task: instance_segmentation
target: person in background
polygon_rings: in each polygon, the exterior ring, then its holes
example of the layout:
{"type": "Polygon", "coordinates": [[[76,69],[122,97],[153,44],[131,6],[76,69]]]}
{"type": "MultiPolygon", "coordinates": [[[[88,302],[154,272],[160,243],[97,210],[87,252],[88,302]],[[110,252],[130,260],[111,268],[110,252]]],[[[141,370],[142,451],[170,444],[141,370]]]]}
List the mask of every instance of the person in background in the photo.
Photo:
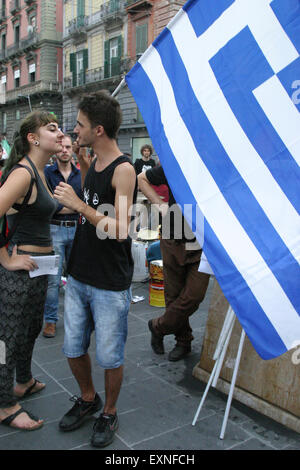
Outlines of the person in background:
{"type": "Polygon", "coordinates": [[[138,178],[139,188],[152,204],[157,204],[163,217],[162,222],[163,229],[160,244],[163,262],[164,286],[166,308],[164,314],[156,318],[149,320],[148,325],[151,335],[151,344],[153,351],[157,354],[164,354],[164,348],[163,339],[165,335],[174,334],[176,342],[175,347],[169,353],[168,357],[169,361],[177,361],[183,359],[191,350],[191,343],[193,339],[192,330],[188,319],[198,308],[205,296],[209,280],[209,275],[198,271],[202,251],[194,236],[186,222],[179,207],[176,203],[162,167],[158,166],[140,174],[138,178]],[[169,200],[167,205],[153,189],[153,185],[167,184],[169,188],[169,200]],[[164,225],[166,220],[170,220],[168,237],[164,236],[164,225]],[[185,244],[193,242],[193,249],[187,249],[185,244]],[[169,215],[171,209],[173,218],[169,215]]]}
{"type": "MultiPolygon", "coordinates": [[[[56,334],[56,325],[58,320],[59,290],[64,263],[67,263],[70,254],[78,220],[78,213],[77,213],[59,204],[58,208],[51,221],[51,232],[52,240],[55,252],[59,257],[59,265],[57,275],[48,275],[48,290],[45,304],[44,317],[45,323],[43,331],[43,336],[47,338],[53,338],[56,334]]],[[[62,151],[56,154],[56,159],[55,164],[45,167],[45,176],[49,186],[53,192],[56,186],[62,181],[67,183],[72,186],[78,196],[81,197],[81,175],[79,170],[75,167],[71,161],[73,156],[71,136],[65,135],[62,141],[62,151]]]]}
{"type": "Polygon", "coordinates": [[[142,156],[143,157],[135,160],[134,167],[137,175],[138,175],[142,172],[147,170],[156,166],[155,160],[151,158],[153,151],[152,147],[150,145],[146,144],[141,147],[140,151],[142,156]]]}

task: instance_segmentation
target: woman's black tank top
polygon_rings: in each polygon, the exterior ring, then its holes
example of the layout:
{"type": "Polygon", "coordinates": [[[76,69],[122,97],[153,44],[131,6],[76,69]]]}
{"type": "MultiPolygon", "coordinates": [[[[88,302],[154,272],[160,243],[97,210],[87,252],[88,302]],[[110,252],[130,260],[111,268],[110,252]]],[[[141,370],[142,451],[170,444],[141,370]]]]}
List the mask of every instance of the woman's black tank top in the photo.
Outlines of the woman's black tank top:
{"type": "MultiPolygon", "coordinates": [[[[36,180],[37,196],[35,202],[27,205],[18,223],[17,228],[11,240],[11,244],[24,245],[32,245],[36,246],[47,247],[52,245],[52,241],[50,233],[50,221],[58,206],[58,202],[50,196],[42,180],[39,175],[37,170],[30,158],[27,155],[26,158],[33,170],[36,180]]],[[[9,230],[13,226],[15,218],[18,214],[12,214],[7,216],[8,226],[9,230]]],[[[13,209],[20,210],[21,205],[17,203],[13,205],[13,209]]]]}

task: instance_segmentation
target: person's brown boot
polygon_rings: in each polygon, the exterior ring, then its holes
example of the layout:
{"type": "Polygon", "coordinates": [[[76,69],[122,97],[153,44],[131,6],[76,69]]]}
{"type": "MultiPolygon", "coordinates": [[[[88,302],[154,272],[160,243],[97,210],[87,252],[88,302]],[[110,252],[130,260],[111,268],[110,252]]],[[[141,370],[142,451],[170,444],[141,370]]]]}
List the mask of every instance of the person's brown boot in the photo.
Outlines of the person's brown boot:
{"type": "Polygon", "coordinates": [[[152,322],[152,320],[149,320],[148,325],[148,327],[151,333],[151,346],[153,350],[156,354],[164,354],[164,348],[163,339],[163,335],[161,335],[155,332],[152,322]]]}
{"type": "Polygon", "coordinates": [[[56,323],[46,323],[42,334],[43,334],[43,336],[47,338],[51,338],[55,337],[56,333],[56,323]]]}
{"type": "Polygon", "coordinates": [[[169,352],[168,356],[168,360],[173,362],[178,361],[182,359],[188,355],[191,351],[191,345],[187,344],[188,345],[180,345],[176,344],[174,348],[169,352]]]}

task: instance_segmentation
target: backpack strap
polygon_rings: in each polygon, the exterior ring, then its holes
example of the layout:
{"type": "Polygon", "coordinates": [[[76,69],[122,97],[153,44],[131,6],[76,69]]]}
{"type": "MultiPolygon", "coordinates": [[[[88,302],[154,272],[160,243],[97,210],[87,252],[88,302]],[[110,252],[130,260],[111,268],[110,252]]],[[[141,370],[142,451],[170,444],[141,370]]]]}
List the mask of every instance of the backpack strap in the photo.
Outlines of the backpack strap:
{"type": "MultiPolygon", "coordinates": [[[[30,173],[31,177],[29,188],[27,192],[21,205],[20,209],[17,214],[16,214],[14,223],[12,227],[7,234],[4,233],[0,234],[0,249],[4,246],[9,242],[16,230],[16,229],[25,210],[32,193],[33,184],[37,181],[34,174],[32,170],[27,166],[20,164],[16,164],[11,170],[7,176],[8,177],[11,172],[20,167],[25,169],[30,173]]],[[[6,178],[2,184],[6,181],[7,178],[6,178]]],[[[3,217],[6,218],[5,214],[3,217]]],[[[2,224],[5,225],[7,224],[2,224]]]]}

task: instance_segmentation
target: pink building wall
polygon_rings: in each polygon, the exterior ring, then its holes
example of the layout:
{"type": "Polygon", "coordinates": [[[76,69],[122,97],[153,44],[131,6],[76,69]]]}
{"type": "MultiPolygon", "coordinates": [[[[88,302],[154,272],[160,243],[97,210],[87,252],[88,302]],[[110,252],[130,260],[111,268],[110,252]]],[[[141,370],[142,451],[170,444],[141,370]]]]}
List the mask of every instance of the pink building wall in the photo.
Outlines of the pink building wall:
{"type": "MultiPolygon", "coordinates": [[[[26,39],[28,35],[28,18],[27,11],[28,5],[22,0],[20,1],[21,11],[15,16],[20,18],[19,22],[20,26],[20,35],[19,33],[20,40],[26,39]]],[[[15,44],[14,29],[14,24],[11,19],[11,15],[9,11],[9,2],[7,2],[6,11],[7,20],[6,22],[7,26],[6,33],[6,47],[9,48],[15,44]]],[[[25,54],[17,59],[21,62],[20,69],[20,87],[24,86],[29,84],[29,77],[28,64],[25,54]]],[[[63,32],[63,0],[58,0],[56,3],[56,32],[63,32]]],[[[15,89],[14,78],[14,71],[16,67],[12,68],[11,61],[7,65],[7,79],[6,90],[9,91],[15,89]]],[[[54,68],[58,63],[58,80],[62,82],[63,76],[63,57],[62,48],[57,47],[57,64],[53,64],[54,68]]],[[[41,33],[41,0],[37,0],[36,3],[35,17],[36,15],[36,32],[41,33]]],[[[36,81],[40,80],[40,49],[34,49],[34,53],[36,56],[36,66],[35,79],[36,81]]]]}

